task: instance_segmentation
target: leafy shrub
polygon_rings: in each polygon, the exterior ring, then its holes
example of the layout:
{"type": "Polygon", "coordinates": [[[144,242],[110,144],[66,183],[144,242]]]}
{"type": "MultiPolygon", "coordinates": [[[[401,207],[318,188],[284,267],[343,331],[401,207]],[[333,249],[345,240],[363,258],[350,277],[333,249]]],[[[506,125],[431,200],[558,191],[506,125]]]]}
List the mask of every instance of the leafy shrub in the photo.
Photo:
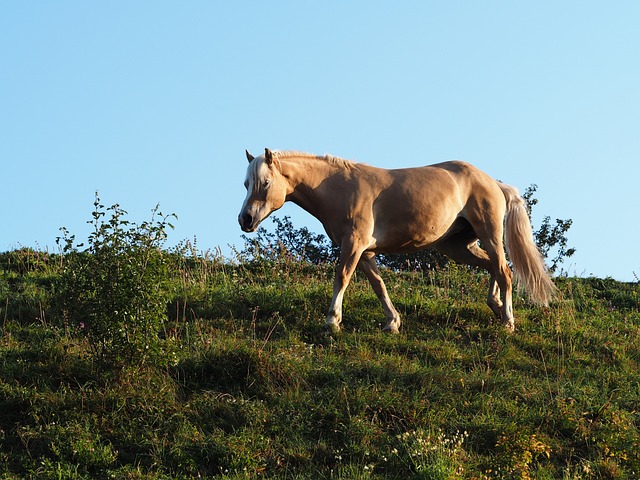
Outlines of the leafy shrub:
{"type": "Polygon", "coordinates": [[[311,232],[305,227],[295,229],[289,217],[285,216],[282,220],[275,216],[271,218],[276,227],[273,233],[261,226],[252,238],[242,235],[245,245],[240,254],[241,259],[251,259],[274,260],[287,257],[297,261],[305,261],[313,264],[330,263],[335,262],[339,256],[339,248],[333,244],[325,235],[311,232]]]}
{"type": "Polygon", "coordinates": [[[168,266],[168,254],[161,249],[167,237],[166,230],[173,227],[168,220],[176,215],[163,215],[156,206],[152,211],[151,220],[137,225],[126,220],[127,213],[117,204],[105,209],[96,193],[92,218],[88,223],[93,226],[93,231],[88,237],[88,246],[83,250],[79,250],[84,244],[75,245],[75,236],[70,234],[66,228],[62,227],[62,237],[56,239],[65,256],[61,274],[57,284],[56,292],[63,319],[72,331],[84,332],[87,336],[93,355],[103,364],[143,363],[151,357],[156,357],[162,350],[159,335],[166,319],[168,266]]]}
{"type": "MultiPolygon", "coordinates": [[[[552,224],[550,216],[545,216],[539,228],[534,231],[534,235],[535,241],[542,254],[545,259],[549,259],[550,253],[555,252],[555,256],[551,260],[549,268],[554,273],[560,264],[567,258],[572,256],[576,250],[568,247],[568,240],[566,235],[573,222],[571,219],[564,220],[560,219],[555,219],[555,225],[552,224]]],[[[538,189],[537,184],[531,184],[525,191],[523,195],[530,219],[533,206],[537,205],[538,201],[533,195],[538,189]]]]}

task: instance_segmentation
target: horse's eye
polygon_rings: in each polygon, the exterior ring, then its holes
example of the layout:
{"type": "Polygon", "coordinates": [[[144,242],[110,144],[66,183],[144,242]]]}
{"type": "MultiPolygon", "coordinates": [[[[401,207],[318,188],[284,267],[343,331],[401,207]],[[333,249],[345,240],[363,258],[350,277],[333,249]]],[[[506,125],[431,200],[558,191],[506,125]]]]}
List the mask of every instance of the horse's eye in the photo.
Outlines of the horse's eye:
{"type": "Polygon", "coordinates": [[[265,189],[269,187],[271,183],[271,180],[266,180],[263,182],[263,186],[265,189]]]}

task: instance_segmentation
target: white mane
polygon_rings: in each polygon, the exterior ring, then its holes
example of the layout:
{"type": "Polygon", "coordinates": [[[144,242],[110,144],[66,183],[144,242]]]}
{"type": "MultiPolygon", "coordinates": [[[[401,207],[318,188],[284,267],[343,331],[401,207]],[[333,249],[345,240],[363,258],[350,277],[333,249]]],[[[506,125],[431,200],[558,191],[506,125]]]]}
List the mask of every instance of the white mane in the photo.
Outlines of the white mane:
{"type": "Polygon", "coordinates": [[[272,153],[279,159],[296,158],[294,157],[300,158],[321,160],[339,166],[346,168],[351,168],[356,162],[338,157],[328,154],[321,156],[316,155],[304,152],[296,151],[273,151],[272,153]]]}

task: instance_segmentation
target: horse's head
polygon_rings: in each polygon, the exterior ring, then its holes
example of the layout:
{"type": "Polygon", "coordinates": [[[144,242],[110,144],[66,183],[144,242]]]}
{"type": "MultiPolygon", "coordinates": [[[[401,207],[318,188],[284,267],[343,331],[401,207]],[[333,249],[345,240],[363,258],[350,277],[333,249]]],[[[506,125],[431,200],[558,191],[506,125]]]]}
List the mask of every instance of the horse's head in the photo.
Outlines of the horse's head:
{"type": "Polygon", "coordinates": [[[265,154],[254,158],[247,150],[246,154],[249,164],[244,185],[248,192],[238,218],[239,223],[243,231],[252,232],[256,230],[261,222],[274,211],[282,207],[285,201],[287,193],[287,183],[279,169],[280,162],[269,149],[265,149],[265,154]]]}

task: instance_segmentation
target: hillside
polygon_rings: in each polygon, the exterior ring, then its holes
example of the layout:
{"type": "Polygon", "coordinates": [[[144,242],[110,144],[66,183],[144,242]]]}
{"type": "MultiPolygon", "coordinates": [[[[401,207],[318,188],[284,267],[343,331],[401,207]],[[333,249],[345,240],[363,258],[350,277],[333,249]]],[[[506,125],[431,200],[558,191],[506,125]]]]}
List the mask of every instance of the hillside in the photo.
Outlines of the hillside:
{"type": "Polygon", "coordinates": [[[562,297],[548,309],[535,308],[516,296],[516,334],[507,334],[485,306],[487,276],[456,265],[434,272],[383,272],[391,295],[404,320],[400,336],[382,334],[383,314],[375,295],[360,274],[348,289],[344,306],[344,332],[330,335],[322,326],[331,295],[333,268],[286,261],[234,264],[211,255],[167,255],[164,289],[169,298],[161,331],[160,354],[118,366],[102,361],[88,337],[89,324],[71,322],[61,307],[60,282],[66,257],[19,249],[0,256],[0,365],[0,473],[3,478],[393,478],[567,478],[637,478],[640,474],[640,285],[593,278],[557,278],[562,297]]]}

